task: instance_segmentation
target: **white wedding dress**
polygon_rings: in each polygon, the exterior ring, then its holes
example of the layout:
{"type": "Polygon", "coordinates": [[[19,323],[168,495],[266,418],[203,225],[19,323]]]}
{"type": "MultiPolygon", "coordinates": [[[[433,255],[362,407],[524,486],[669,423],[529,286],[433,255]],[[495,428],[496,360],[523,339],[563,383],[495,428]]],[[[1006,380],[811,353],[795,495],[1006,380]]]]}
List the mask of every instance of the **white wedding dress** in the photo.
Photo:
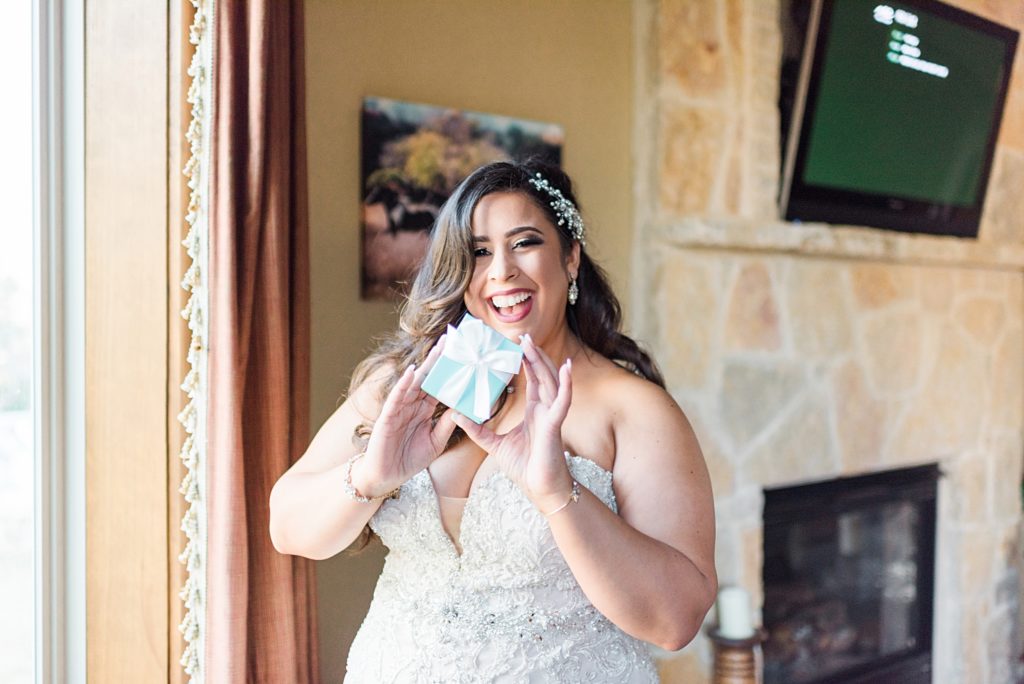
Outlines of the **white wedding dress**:
{"type": "MultiPolygon", "coordinates": [[[[461,556],[442,526],[437,496],[426,469],[403,484],[399,498],[384,502],[369,524],[389,549],[370,609],[352,645],[348,660],[347,683],[416,682],[569,682],[646,683],[659,681],[646,644],[625,634],[598,612],[586,598],[556,545],[545,520],[516,485],[498,471],[477,486],[466,503],[461,524],[461,556]]],[[[617,512],[611,474],[589,459],[568,457],[572,476],[617,512]]]]}

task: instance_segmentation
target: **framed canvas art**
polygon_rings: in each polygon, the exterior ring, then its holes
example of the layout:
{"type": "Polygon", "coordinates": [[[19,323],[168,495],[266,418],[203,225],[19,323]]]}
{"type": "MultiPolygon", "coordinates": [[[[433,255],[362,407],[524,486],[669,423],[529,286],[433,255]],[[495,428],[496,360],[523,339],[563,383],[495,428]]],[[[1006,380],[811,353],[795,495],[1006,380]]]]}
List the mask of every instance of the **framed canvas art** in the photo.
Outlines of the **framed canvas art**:
{"type": "Polygon", "coordinates": [[[441,206],[460,181],[481,165],[492,161],[537,156],[560,166],[564,134],[560,125],[373,97],[366,97],[362,109],[361,193],[362,233],[361,290],[363,299],[389,298],[404,293],[424,256],[429,235],[441,206]]]}

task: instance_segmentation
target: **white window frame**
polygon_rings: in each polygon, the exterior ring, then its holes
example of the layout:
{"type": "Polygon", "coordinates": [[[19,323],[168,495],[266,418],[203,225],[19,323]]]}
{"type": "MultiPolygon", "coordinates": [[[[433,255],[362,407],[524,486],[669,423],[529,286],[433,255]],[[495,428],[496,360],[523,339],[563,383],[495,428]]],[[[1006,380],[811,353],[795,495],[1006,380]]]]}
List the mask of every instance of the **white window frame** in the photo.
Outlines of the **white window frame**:
{"type": "Polygon", "coordinates": [[[34,207],[33,398],[35,485],[35,682],[42,684],[84,684],[86,676],[85,570],[85,451],[84,352],[85,339],[84,146],[84,0],[40,0],[33,3],[33,197],[34,207]]]}

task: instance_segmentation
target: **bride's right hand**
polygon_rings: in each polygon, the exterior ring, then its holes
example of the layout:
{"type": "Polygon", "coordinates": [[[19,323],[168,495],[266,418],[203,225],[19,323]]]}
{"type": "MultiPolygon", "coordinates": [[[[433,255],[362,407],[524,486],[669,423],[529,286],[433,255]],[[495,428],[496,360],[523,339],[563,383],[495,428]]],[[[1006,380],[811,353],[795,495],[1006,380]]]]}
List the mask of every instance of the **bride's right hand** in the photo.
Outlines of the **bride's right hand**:
{"type": "Polygon", "coordinates": [[[442,335],[419,368],[409,365],[389,393],[373,426],[364,457],[354,464],[351,472],[353,485],[360,494],[371,498],[381,496],[395,489],[430,464],[444,449],[456,426],[452,419],[452,409],[446,410],[432,427],[430,420],[439,401],[421,390],[423,381],[440,356],[447,336],[442,335]]]}

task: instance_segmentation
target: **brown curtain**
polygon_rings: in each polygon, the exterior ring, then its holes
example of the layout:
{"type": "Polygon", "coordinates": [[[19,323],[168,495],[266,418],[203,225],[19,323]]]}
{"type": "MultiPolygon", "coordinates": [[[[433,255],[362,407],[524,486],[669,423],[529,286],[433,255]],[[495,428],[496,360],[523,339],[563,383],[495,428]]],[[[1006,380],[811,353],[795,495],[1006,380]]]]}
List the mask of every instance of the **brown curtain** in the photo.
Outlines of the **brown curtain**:
{"type": "Polygon", "coordinates": [[[313,562],[276,553],[269,538],[269,493],[275,481],[303,451],[309,439],[309,295],[303,31],[302,0],[220,0],[216,3],[214,76],[214,120],[211,155],[208,457],[205,681],[218,684],[316,682],[318,678],[313,562]]]}

